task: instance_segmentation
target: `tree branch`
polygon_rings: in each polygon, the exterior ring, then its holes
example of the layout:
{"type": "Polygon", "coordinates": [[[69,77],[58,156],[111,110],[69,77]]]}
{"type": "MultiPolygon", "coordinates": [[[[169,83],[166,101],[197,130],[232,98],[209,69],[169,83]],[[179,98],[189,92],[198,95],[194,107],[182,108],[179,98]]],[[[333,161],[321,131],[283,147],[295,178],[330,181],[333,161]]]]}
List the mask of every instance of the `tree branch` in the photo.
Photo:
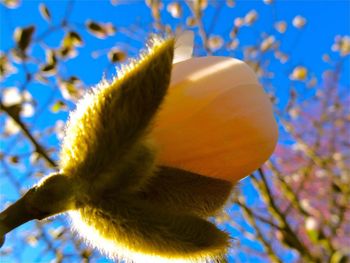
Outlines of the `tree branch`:
{"type": "Polygon", "coordinates": [[[49,156],[43,146],[35,139],[26,126],[20,119],[18,112],[12,109],[14,108],[6,106],[1,102],[0,103],[0,110],[5,112],[9,117],[11,117],[20,128],[24,134],[32,144],[34,147],[36,152],[40,154],[52,168],[58,167],[57,166],[57,165],[53,159],[49,156]]]}
{"type": "Polygon", "coordinates": [[[243,203],[238,203],[241,207],[245,216],[245,218],[254,229],[255,232],[258,239],[262,244],[267,254],[271,261],[271,262],[282,263],[281,259],[277,256],[270,243],[268,240],[266,240],[262,232],[256,222],[255,217],[252,212],[247,206],[242,204],[243,203]]]}
{"type": "Polygon", "coordinates": [[[281,231],[283,230],[280,226],[266,218],[262,216],[257,214],[250,208],[245,204],[239,201],[240,200],[235,200],[235,203],[238,205],[248,213],[252,215],[253,217],[262,222],[268,225],[281,231]]]}
{"type": "Polygon", "coordinates": [[[261,168],[258,171],[262,181],[258,181],[253,175],[252,178],[253,182],[255,183],[266,202],[269,210],[276,218],[280,223],[283,229],[282,233],[283,232],[285,236],[285,241],[284,243],[290,247],[297,249],[300,253],[301,256],[310,262],[319,262],[319,259],[314,257],[310,252],[306,246],[300,241],[298,237],[292,229],[283,213],[278,207],[274,200],[266,179],[265,175],[261,168]]]}

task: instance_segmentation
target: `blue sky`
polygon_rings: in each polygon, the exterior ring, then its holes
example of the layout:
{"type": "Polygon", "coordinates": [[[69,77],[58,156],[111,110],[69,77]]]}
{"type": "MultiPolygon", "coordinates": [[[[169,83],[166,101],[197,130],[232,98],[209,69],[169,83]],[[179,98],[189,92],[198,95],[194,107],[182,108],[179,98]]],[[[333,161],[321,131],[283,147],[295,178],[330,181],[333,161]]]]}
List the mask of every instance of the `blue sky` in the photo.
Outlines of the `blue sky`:
{"type": "MultiPolygon", "coordinates": [[[[260,36],[258,32],[273,33],[282,43],[281,49],[288,54],[292,53],[292,59],[286,67],[274,62],[268,68],[277,75],[272,82],[276,95],[283,105],[287,100],[289,87],[291,83],[288,76],[295,65],[304,65],[321,81],[322,72],[331,67],[322,60],[322,54],[329,53],[336,35],[350,35],[350,1],[325,1],[309,0],[307,1],[276,1],[274,7],[265,4],[261,1],[237,1],[235,9],[224,8],[217,14],[215,8],[209,8],[204,15],[204,27],[211,30],[213,34],[219,35],[230,30],[234,19],[239,16],[243,16],[254,8],[260,16],[253,28],[243,28],[239,35],[242,45],[254,44],[260,36]],[[285,20],[288,24],[287,34],[283,35],[273,32],[273,24],[275,20],[285,20]],[[290,23],[297,14],[307,18],[307,26],[302,30],[296,29],[290,23]],[[212,21],[215,16],[218,15],[214,25],[212,21]]],[[[123,27],[127,28],[132,24],[138,24],[141,38],[147,37],[144,31],[150,31],[152,20],[149,9],[145,7],[144,2],[135,0],[128,4],[124,3],[112,8],[109,1],[76,1],[70,20],[76,22],[76,30],[82,33],[80,26],[87,18],[102,22],[113,22],[117,28],[117,33],[116,37],[99,40],[86,33],[82,34],[87,45],[80,50],[80,59],[69,61],[65,66],[63,74],[68,75],[79,75],[87,86],[91,86],[99,82],[108,63],[106,57],[102,56],[96,59],[90,56],[91,51],[98,50],[107,50],[116,45],[123,47],[135,45],[136,49],[128,49],[129,54],[134,55],[143,43],[129,38],[120,32],[123,27]]],[[[0,17],[1,21],[0,34],[0,50],[7,50],[14,45],[12,38],[13,30],[19,26],[36,25],[38,29],[36,35],[44,31],[48,24],[40,16],[37,5],[41,2],[45,2],[53,14],[53,23],[63,16],[67,1],[23,1],[21,8],[10,10],[0,4],[0,17]]],[[[67,111],[59,114],[49,114],[49,109],[44,109],[43,114],[35,121],[35,128],[40,129],[54,124],[57,119],[67,119],[67,111]]],[[[28,87],[33,96],[40,101],[50,96],[52,91],[39,84],[28,87]]],[[[6,87],[18,85],[23,79],[23,71],[18,74],[9,78],[0,85],[1,90],[6,87]]],[[[1,191],[13,197],[6,200],[13,200],[16,195],[9,182],[1,179],[1,191]]],[[[57,46],[64,33],[60,32],[51,36],[46,40],[49,45],[57,46]]],[[[184,23],[184,19],[175,19],[165,12],[162,19],[170,23],[174,26],[184,23]]],[[[231,52],[221,49],[214,55],[228,55],[242,58],[242,51],[231,52]]],[[[37,256],[35,249],[29,249],[25,255],[26,259],[33,261],[37,256]]],[[[58,142],[56,138],[50,137],[43,143],[57,146],[58,142]]],[[[349,74],[343,74],[341,82],[349,87],[349,74]]],[[[33,49],[33,54],[44,57],[44,53],[38,49],[33,49]]],[[[345,64],[344,72],[350,72],[349,65],[349,59],[345,64]]],[[[29,146],[25,144],[22,149],[16,148],[21,152],[28,151],[29,146]]],[[[6,150],[8,141],[1,144],[1,151],[6,150]]],[[[33,223],[22,227],[21,231],[29,230],[33,223]]],[[[254,195],[248,186],[246,190],[248,195],[254,195]]],[[[13,171],[21,179],[21,171],[13,171]]],[[[26,186],[30,185],[34,180],[25,181],[26,186]]],[[[194,55],[203,55],[201,49],[194,55]]],[[[9,257],[4,259],[12,262],[13,258],[9,257]]],[[[285,259],[292,257],[292,255],[286,254],[285,259]]],[[[188,14],[189,10],[185,8],[184,13],[188,14]]],[[[16,241],[10,238],[7,243],[16,241]]],[[[29,123],[33,120],[28,118],[29,123]]],[[[198,44],[200,39],[196,38],[198,44]]],[[[0,121],[5,120],[1,117],[0,121]]]]}
{"type": "MultiPolygon", "coordinates": [[[[349,1],[318,1],[311,0],[307,1],[276,1],[274,7],[265,4],[261,1],[237,1],[235,8],[223,8],[212,26],[212,21],[216,13],[214,8],[209,9],[205,14],[204,26],[208,29],[210,28],[213,34],[221,34],[229,31],[232,27],[234,17],[243,16],[249,11],[253,9],[257,10],[259,17],[252,31],[249,27],[242,29],[239,35],[240,42],[244,45],[254,44],[259,36],[256,32],[276,33],[272,27],[274,20],[285,20],[288,24],[287,34],[275,34],[276,38],[282,41],[282,50],[287,53],[292,52],[292,61],[289,63],[290,67],[297,65],[306,65],[316,76],[320,76],[322,72],[329,66],[322,61],[322,54],[329,53],[335,36],[349,34],[349,16],[350,10],[349,1]],[[290,24],[295,15],[301,15],[307,19],[307,24],[304,30],[296,29],[290,24]]],[[[113,9],[108,1],[76,1],[71,17],[72,21],[83,21],[87,18],[103,22],[112,22],[117,25],[116,29],[137,23],[142,27],[147,26],[142,30],[149,31],[151,18],[149,9],[144,6],[143,1],[133,0],[130,5],[125,3],[113,9]]],[[[90,43],[81,52],[83,56],[76,62],[69,62],[67,68],[68,73],[80,75],[87,85],[94,85],[100,80],[104,68],[107,63],[106,58],[102,56],[97,60],[91,58],[90,53],[94,48],[108,49],[117,44],[126,43],[140,48],[142,44],[125,37],[125,35],[117,33],[116,37],[99,40],[87,34],[85,40],[90,43]],[[82,60],[90,68],[81,67],[82,60]]],[[[20,9],[7,10],[1,5],[1,16],[3,27],[1,27],[1,48],[6,49],[13,45],[12,34],[14,27],[35,24],[43,31],[48,24],[40,17],[37,6],[40,1],[24,1],[20,9]]],[[[289,82],[286,77],[290,72],[281,72],[280,65],[271,65],[271,71],[281,74],[276,76],[275,85],[278,97],[283,100],[286,96],[284,86],[288,86],[289,82]]],[[[53,14],[53,22],[62,17],[67,1],[46,1],[47,5],[53,14]]],[[[183,23],[185,19],[174,19],[164,11],[163,20],[168,21],[174,25],[183,23]]],[[[57,44],[61,34],[54,34],[54,37],[50,37],[48,43],[57,44]]],[[[229,55],[241,58],[242,52],[230,52],[229,55]]],[[[227,55],[226,50],[220,50],[214,55],[227,55]]],[[[343,82],[349,83],[349,75],[343,75],[343,82]]],[[[285,67],[284,71],[293,69],[285,67]]],[[[195,55],[203,55],[202,51],[195,55]]],[[[185,15],[190,11],[186,8],[185,15]]],[[[349,69],[349,61],[346,68],[349,69]]],[[[131,54],[136,51],[132,49],[131,54]]]]}

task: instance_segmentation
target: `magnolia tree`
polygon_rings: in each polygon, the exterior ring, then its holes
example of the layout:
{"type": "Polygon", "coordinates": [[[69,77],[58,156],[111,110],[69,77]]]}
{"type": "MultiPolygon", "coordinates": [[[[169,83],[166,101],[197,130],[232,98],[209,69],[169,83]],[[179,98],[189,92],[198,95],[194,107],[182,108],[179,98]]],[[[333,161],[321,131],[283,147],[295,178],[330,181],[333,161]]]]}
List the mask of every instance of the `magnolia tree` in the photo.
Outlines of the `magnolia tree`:
{"type": "MultiPolygon", "coordinates": [[[[65,3],[53,2],[47,3],[8,1],[2,3],[6,41],[2,41],[0,57],[1,87],[0,107],[1,111],[1,197],[2,209],[22,195],[28,187],[54,170],[68,112],[89,86],[97,83],[103,75],[107,79],[114,75],[114,68],[136,54],[143,46],[150,32],[176,34],[185,30],[192,30],[195,34],[194,56],[225,55],[243,59],[256,72],[275,105],[275,113],[280,126],[280,141],[273,156],[266,164],[239,184],[225,210],[213,219],[234,237],[228,259],[237,262],[244,262],[257,260],[270,262],[347,262],[350,258],[350,154],[348,138],[350,138],[349,84],[343,81],[344,68],[349,64],[350,36],[337,36],[327,55],[320,53],[327,67],[322,76],[313,73],[306,65],[293,63],[294,51],[285,51],[285,40],[291,30],[295,31],[294,45],[298,44],[300,36],[307,25],[307,19],[297,14],[290,20],[277,19],[264,23],[264,30],[257,26],[257,22],[267,20],[264,15],[253,9],[252,4],[218,1],[159,2],[155,0],[127,3],[116,1],[94,3],[69,1],[65,3]],[[15,18],[29,13],[34,16],[28,23],[16,25],[15,18]],[[287,96],[280,97],[275,87],[283,77],[287,96]],[[240,5],[252,6],[250,11],[231,12],[240,5]],[[97,16],[94,7],[107,11],[103,19],[97,16]],[[133,8],[135,15],[124,16],[129,8],[133,8]],[[225,26],[219,31],[216,27],[223,19],[225,26]],[[117,17],[123,16],[127,23],[117,17]]],[[[41,221],[33,221],[9,233],[0,251],[4,260],[57,261],[68,261],[81,259],[85,261],[107,260],[72,233],[64,217],[59,216],[41,221]]],[[[274,1],[263,1],[266,8],[274,10],[274,1]]]]}

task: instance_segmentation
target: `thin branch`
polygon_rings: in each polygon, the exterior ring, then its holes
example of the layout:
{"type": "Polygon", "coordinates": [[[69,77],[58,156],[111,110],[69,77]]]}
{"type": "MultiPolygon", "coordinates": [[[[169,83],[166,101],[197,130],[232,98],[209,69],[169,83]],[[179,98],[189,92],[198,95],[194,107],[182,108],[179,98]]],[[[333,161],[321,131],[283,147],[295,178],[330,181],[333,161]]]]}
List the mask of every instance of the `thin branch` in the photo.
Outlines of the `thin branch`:
{"type": "Polygon", "coordinates": [[[57,165],[53,159],[49,156],[44,148],[33,136],[29,130],[26,126],[20,119],[18,114],[10,107],[3,105],[1,101],[0,103],[0,109],[10,116],[20,128],[21,129],[23,133],[33,145],[35,149],[35,151],[41,155],[47,162],[50,166],[54,168],[58,166],[57,165]]]}
{"type": "Polygon", "coordinates": [[[253,175],[252,178],[258,188],[265,199],[268,207],[270,211],[276,218],[280,223],[282,227],[286,237],[285,241],[286,245],[287,245],[296,249],[300,252],[300,255],[309,261],[314,262],[319,262],[319,260],[312,255],[308,249],[300,240],[289,224],[285,216],[276,204],[269,187],[264,173],[261,168],[258,171],[262,181],[258,181],[253,175]]]}
{"type": "Polygon", "coordinates": [[[251,210],[246,206],[242,204],[241,207],[243,210],[246,219],[254,229],[254,230],[259,241],[261,242],[265,249],[268,257],[270,258],[271,262],[273,262],[282,263],[281,259],[277,256],[270,243],[268,240],[266,240],[262,232],[257,224],[254,216],[251,210]]]}
{"type": "Polygon", "coordinates": [[[62,25],[64,26],[66,25],[71,14],[73,10],[75,0],[74,2],[74,0],[70,0],[67,4],[63,20],[62,21],[62,25]]]}
{"type": "Polygon", "coordinates": [[[262,216],[257,214],[245,204],[241,202],[238,200],[236,200],[235,203],[241,207],[243,209],[253,216],[253,217],[262,222],[269,225],[270,226],[277,229],[281,231],[283,230],[280,226],[266,218],[262,216]]]}
{"type": "MultiPolygon", "coordinates": [[[[310,215],[301,205],[300,200],[298,200],[298,196],[287,182],[286,182],[281,174],[282,174],[278,169],[275,164],[271,161],[268,161],[268,166],[271,170],[277,177],[281,185],[280,185],[285,196],[290,202],[290,203],[294,208],[298,209],[300,213],[304,216],[310,216],[310,215]]],[[[288,211],[290,206],[285,210],[288,211]]]]}
{"type": "Polygon", "coordinates": [[[193,5],[193,4],[197,4],[199,3],[188,1],[186,2],[193,15],[197,25],[198,25],[199,34],[203,43],[203,46],[208,55],[211,55],[212,53],[211,49],[208,46],[208,37],[203,24],[201,17],[201,11],[199,5],[196,9],[193,5]],[[199,14],[197,13],[198,11],[199,13],[199,14]]]}

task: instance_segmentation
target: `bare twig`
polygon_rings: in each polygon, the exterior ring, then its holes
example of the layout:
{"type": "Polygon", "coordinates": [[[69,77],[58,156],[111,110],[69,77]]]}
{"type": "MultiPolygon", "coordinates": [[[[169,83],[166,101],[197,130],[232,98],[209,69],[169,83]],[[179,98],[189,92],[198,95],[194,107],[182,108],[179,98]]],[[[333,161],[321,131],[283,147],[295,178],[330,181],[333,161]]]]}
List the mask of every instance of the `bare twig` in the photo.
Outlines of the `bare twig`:
{"type": "Polygon", "coordinates": [[[57,167],[57,166],[54,160],[49,156],[44,148],[33,136],[29,130],[26,126],[20,119],[19,115],[9,107],[3,105],[1,101],[0,103],[0,110],[4,111],[8,116],[12,118],[18,126],[19,126],[23,133],[33,145],[35,149],[35,151],[41,155],[47,162],[50,166],[54,168],[57,167]]]}
{"type": "Polygon", "coordinates": [[[313,256],[308,249],[300,240],[289,224],[285,216],[275,202],[273,197],[269,186],[264,173],[261,167],[258,171],[261,178],[261,180],[259,180],[253,176],[252,177],[253,181],[259,189],[261,194],[263,195],[265,200],[266,200],[269,211],[274,215],[279,222],[284,231],[283,232],[285,236],[285,244],[289,246],[298,250],[303,258],[308,261],[315,262],[319,262],[319,259],[313,256]]]}
{"type": "Polygon", "coordinates": [[[266,240],[261,230],[256,221],[251,209],[241,203],[239,203],[241,207],[242,208],[246,219],[253,228],[258,239],[262,244],[263,245],[268,256],[272,263],[273,262],[282,263],[282,260],[278,257],[276,253],[273,249],[270,241],[266,240]]]}

